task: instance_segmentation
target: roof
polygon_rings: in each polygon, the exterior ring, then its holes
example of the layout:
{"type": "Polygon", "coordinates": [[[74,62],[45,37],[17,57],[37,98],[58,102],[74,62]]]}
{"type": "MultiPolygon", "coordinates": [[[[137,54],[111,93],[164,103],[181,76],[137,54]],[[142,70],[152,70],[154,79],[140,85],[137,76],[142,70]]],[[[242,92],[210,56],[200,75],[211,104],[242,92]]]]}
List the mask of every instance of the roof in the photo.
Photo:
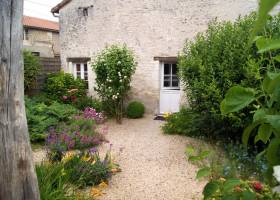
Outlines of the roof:
{"type": "Polygon", "coordinates": [[[59,32],[59,24],[56,22],[43,19],[28,16],[24,16],[23,19],[23,23],[24,27],[28,27],[38,29],[47,30],[55,32],[59,32]]]}
{"type": "Polygon", "coordinates": [[[72,1],[73,0],[64,0],[51,9],[51,12],[54,13],[59,13],[60,8],[61,9],[66,5],[72,1]]]}

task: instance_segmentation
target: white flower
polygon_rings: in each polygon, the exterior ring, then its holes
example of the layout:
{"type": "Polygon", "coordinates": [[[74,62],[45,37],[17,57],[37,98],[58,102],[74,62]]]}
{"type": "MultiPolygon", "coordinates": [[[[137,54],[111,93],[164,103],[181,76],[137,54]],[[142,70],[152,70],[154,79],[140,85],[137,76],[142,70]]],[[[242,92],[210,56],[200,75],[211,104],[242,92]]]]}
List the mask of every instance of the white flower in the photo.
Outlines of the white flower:
{"type": "Polygon", "coordinates": [[[109,82],[111,83],[112,81],[110,78],[109,82]]]}
{"type": "Polygon", "coordinates": [[[125,80],[127,77],[128,76],[124,76],[125,80]]]}
{"type": "Polygon", "coordinates": [[[118,96],[119,96],[119,93],[115,94],[118,96]]]}
{"type": "Polygon", "coordinates": [[[120,65],[121,65],[121,61],[118,61],[117,64],[120,65]]]}
{"type": "Polygon", "coordinates": [[[273,167],[274,171],[273,177],[274,176],[276,178],[279,183],[280,183],[280,165],[276,166],[273,167]]]}
{"type": "Polygon", "coordinates": [[[120,80],[120,84],[121,83],[124,81],[120,80]]]}

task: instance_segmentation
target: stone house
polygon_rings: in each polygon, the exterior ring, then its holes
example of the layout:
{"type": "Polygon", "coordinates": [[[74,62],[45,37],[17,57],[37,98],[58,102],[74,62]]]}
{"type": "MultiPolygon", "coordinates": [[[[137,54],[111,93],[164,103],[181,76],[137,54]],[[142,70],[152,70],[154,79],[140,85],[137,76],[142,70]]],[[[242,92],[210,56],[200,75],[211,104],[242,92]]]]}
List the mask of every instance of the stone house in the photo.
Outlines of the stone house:
{"type": "Polygon", "coordinates": [[[51,21],[37,18],[33,17],[25,16],[23,18],[23,31],[24,29],[23,38],[23,48],[30,51],[35,55],[37,55],[41,57],[52,57],[59,56],[60,52],[59,35],[59,24],[56,22],[51,21]]]}
{"type": "Polygon", "coordinates": [[[244,15],[256,9],[257,5],[257,0],[155,0],[111,0],[107,1],[101,0],[64,0],[50,11],[55,15],[59,17],[60,27],[61,56],[62,66],[65,72],[73,73],[75,77],[80,77],[88,81],[90,95],[94,95],[94,74],[90,66],[91,57],[92,58],[107,45],[118,44],[125,44],[134,51],[138,64],[136,72],[133,78],[130,100],[139,100],[144,103],[147,109],[151,113],[159,114],[166,112],[177,112],[180,106],[186,99],[183,95],[177,75],[177,64],[176,66],[178,52],[182,49],[186,39],[193,39],[197,33],[206,30],[208,22],[215,18],[223,20],[234,20],[240,15],[244,15]]]}

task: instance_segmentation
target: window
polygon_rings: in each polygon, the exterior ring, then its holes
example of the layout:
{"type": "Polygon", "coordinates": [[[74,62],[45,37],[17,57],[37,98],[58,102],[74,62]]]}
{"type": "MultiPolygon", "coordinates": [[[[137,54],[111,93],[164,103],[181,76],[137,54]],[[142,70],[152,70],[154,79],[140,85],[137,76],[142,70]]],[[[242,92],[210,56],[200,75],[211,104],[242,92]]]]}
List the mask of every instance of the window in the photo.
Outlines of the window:
{"type": "Polygon", "coordinates": [[[29,40],[29,34],[28,36],[29,32],[27,28],[24,28],[23,39],[25,40],[29,40]]]}
{"type": "Polygon", "coordinates": [[[85,81],[86,82],[86,86],[88,90],[88,64],[86,63],[73,63],[74,69],[74,76],[75,78],[79,78],[85,81]]]}
{"type": "Polygon", "coordinates": [[[32,52],[32,55],[40,57],[40,52],[32,52]]]}
{"type": "Polygon", "coordinates": [[[165,63],[163,65],[163,88],[176,89],[180,89],[178,76],[177,75],[177,64],[165,63]]]}

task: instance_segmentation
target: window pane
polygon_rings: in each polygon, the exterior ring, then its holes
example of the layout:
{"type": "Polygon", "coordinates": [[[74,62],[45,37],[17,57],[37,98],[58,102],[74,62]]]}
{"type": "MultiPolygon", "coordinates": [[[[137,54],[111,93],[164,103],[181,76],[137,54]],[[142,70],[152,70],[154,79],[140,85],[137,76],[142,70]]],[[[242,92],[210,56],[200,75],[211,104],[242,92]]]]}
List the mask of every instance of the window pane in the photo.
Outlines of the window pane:
{"type": "Polygon", "coordinates": [[[81,71],[81,67],[80,64],[76,64],[76,68],[77,72],[80,71],[81,71]]]}
{"type": "Polygon", "coordinates": [[[88,75],[85,75],[84,78],[84,80],[88,80],[88,75]]]}
{"type": "Polygon", "coordinates": [[[177,64],[172,64],[172,74],[175,75],[177,74],[177,64]]]}
{"type": "Polygon", "coordinates": [[[85,72],[88,71],[88,67],[87,64],[84,64],[84,70],[85,72]]]}
{"type": "Polygon", "coordinates": [[[164,64],[164,75],[170,75],[171,73],[171,69],[170,64],[164,64]]]}
{"type": "Polygon", "coordinates": [[[179,80],[177,76],[172,76],[172,87],[179,87],[179,80]]]}
{"type": "Polygon", "coordinates": [[[81,73],[79,72],[77,72],[77,78],[81,78],[81,73]]]}
{"type": "Polygon", "coordinates": [[[170,83],[171,79],[171,76],[164,76],[164,81],[169,81],[170,83]]]}
{"type": "Polygon", "coordinates": [[[85,81],[86,85],[86,89],[90,88],[89,87],[89,85],[88,81],[85,81]]]}
{"type": "Polygon", "coordinates": [[[177,81],[172,81],[172,87],[179,87],[179,82],[177,81]]]}
{"type": "Polygon", "coordinates": [[[164,81],[164,87],[170,87],[170,81],[164,81]]]}

